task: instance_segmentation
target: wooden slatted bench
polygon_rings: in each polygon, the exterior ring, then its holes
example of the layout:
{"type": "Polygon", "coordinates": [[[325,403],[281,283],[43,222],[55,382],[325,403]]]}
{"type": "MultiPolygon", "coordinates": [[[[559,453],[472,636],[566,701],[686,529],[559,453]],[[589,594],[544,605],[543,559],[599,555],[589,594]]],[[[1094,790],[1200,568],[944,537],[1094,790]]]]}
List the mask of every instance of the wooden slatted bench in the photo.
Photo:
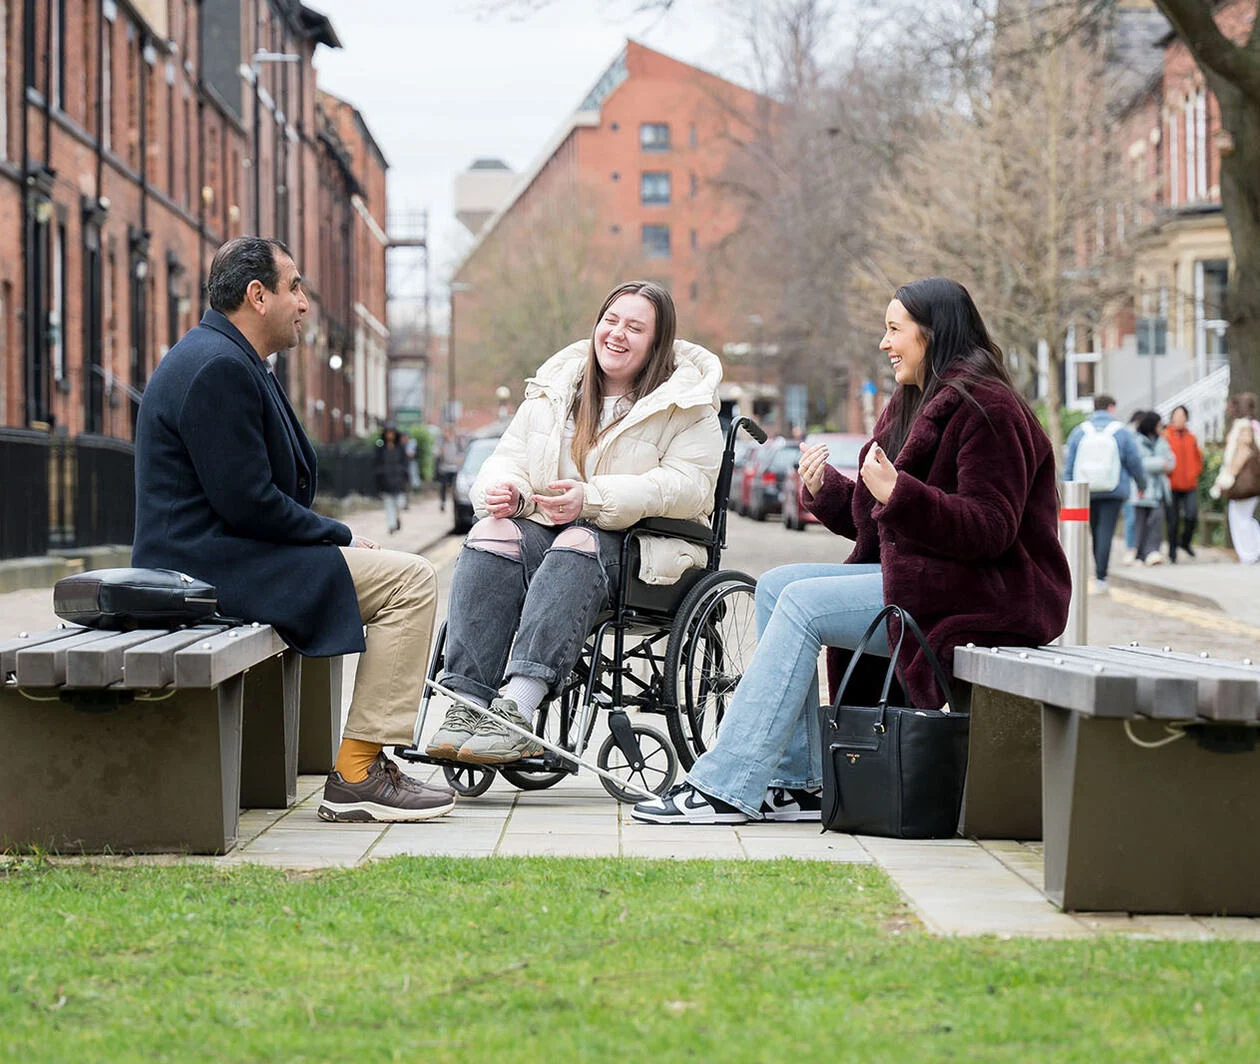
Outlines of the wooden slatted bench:
{"type": "Polygon", "coordinates": [[[240,807],[285,808],[295,800],[297,771],[326,772],[332,767],[340,728],[341,659],[300,659],[270,626],[207,625],[182,629],[108,632],[65,625],[46,632],[24,633],[0,644],[0,733],[6,749],[8,770],[0,783],[0,848],[44,847],[59,852],[164,852],[225,853],[235,842],[240,807]]]}
{"type": "MultiPolygon", "coordinates": [[[[1248,660],[1239,663],[1133,645],[1127,647],[959,648],[955,654],[955,674],[973,685],[972,717],[990,694],[1041,707],[1041,787],[1046,893],[1065,910],[1122,910],[1127,912],[1260,915],[1260,667],[1248,660]]],[[[980,765],[982,777],[993,769],[980,765]]]]}

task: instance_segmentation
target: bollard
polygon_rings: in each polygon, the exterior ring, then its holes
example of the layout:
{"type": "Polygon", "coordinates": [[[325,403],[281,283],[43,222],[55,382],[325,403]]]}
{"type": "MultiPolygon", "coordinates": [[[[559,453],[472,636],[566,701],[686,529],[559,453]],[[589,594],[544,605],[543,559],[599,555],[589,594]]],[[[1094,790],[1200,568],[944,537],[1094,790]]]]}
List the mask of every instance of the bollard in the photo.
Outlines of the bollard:
{"type": "Polygon", "coordinates": [[[1066,627],[1062,635],[1055,641],[1055,645],[1083,645],[1087,643],[1088,616],[1088,596],[1087,589],[1091,571],[1091,541],[1089,521],[1089,487],[1086,482],[1071,481],[1064,484],[1059,520],[1060,540],[1068,561],[1071,574],[1072,590],[1066,627]]]}

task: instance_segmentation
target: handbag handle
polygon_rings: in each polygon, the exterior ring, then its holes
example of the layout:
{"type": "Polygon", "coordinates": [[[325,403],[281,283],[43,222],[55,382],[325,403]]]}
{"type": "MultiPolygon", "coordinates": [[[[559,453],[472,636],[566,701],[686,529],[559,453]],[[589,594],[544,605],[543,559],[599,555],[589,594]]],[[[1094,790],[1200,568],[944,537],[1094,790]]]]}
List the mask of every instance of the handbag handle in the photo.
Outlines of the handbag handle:
{"type": "Polygon", "coordinates": [[[946,697],[947,704],[954,704],[954,698],[951,685],[920,627],[909,613],[897,605],[884,606],[870,624],[855,648],[837,691],[837,695],[832,707],[831,724],[835,727],[844,694],[859,661],[875,633],[889,616],[897,616],[902,622],[901,631],[892,652],[879,699],[880,716],[875,726],[876,731],[884,731],[884,717],[891,687],[906,631],[910,631],[920,646],[937,681],[946,697]]]}

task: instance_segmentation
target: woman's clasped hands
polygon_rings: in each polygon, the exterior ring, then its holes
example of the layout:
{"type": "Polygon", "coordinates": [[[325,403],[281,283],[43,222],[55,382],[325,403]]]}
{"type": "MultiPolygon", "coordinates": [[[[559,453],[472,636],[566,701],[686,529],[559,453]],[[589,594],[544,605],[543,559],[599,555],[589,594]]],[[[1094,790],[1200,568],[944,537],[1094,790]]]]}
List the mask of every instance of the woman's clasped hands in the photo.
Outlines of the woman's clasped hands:
{"type": "MultiPolygon", "coordinates": [[[[584,504],[584,483],[575,480],[561,479],[547,485],[548,490],[557,493],[553,495],[536,495],[533,499],[538,510],[556,525],[572,523],[581,517],[584,504]]],[[[487,489],[485,495],[485,504],[489,516],[496,518],[510,518],[518,515],[521,499],[519,489],[512,483],[504,482],[487,489]]]]}

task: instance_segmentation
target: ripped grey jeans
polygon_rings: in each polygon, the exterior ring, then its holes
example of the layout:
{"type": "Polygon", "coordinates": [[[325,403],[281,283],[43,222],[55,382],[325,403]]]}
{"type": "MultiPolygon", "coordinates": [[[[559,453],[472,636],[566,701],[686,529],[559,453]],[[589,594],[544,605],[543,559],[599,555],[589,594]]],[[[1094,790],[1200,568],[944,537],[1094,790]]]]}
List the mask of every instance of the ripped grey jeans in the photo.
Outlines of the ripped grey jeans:
{"type": "Polygon", "coordinates": [[[619,577],[621,543],[625,533],[605,531],[583,521],[561,527],[547,527],[527,519],[483,519],[472,528],[457,560],[452,579],[442,684],[487,703],[495,698],[504,679],[517,675],[545,681],[553,697],[573,668],[599,613],[608,606],[619,577]]]}

